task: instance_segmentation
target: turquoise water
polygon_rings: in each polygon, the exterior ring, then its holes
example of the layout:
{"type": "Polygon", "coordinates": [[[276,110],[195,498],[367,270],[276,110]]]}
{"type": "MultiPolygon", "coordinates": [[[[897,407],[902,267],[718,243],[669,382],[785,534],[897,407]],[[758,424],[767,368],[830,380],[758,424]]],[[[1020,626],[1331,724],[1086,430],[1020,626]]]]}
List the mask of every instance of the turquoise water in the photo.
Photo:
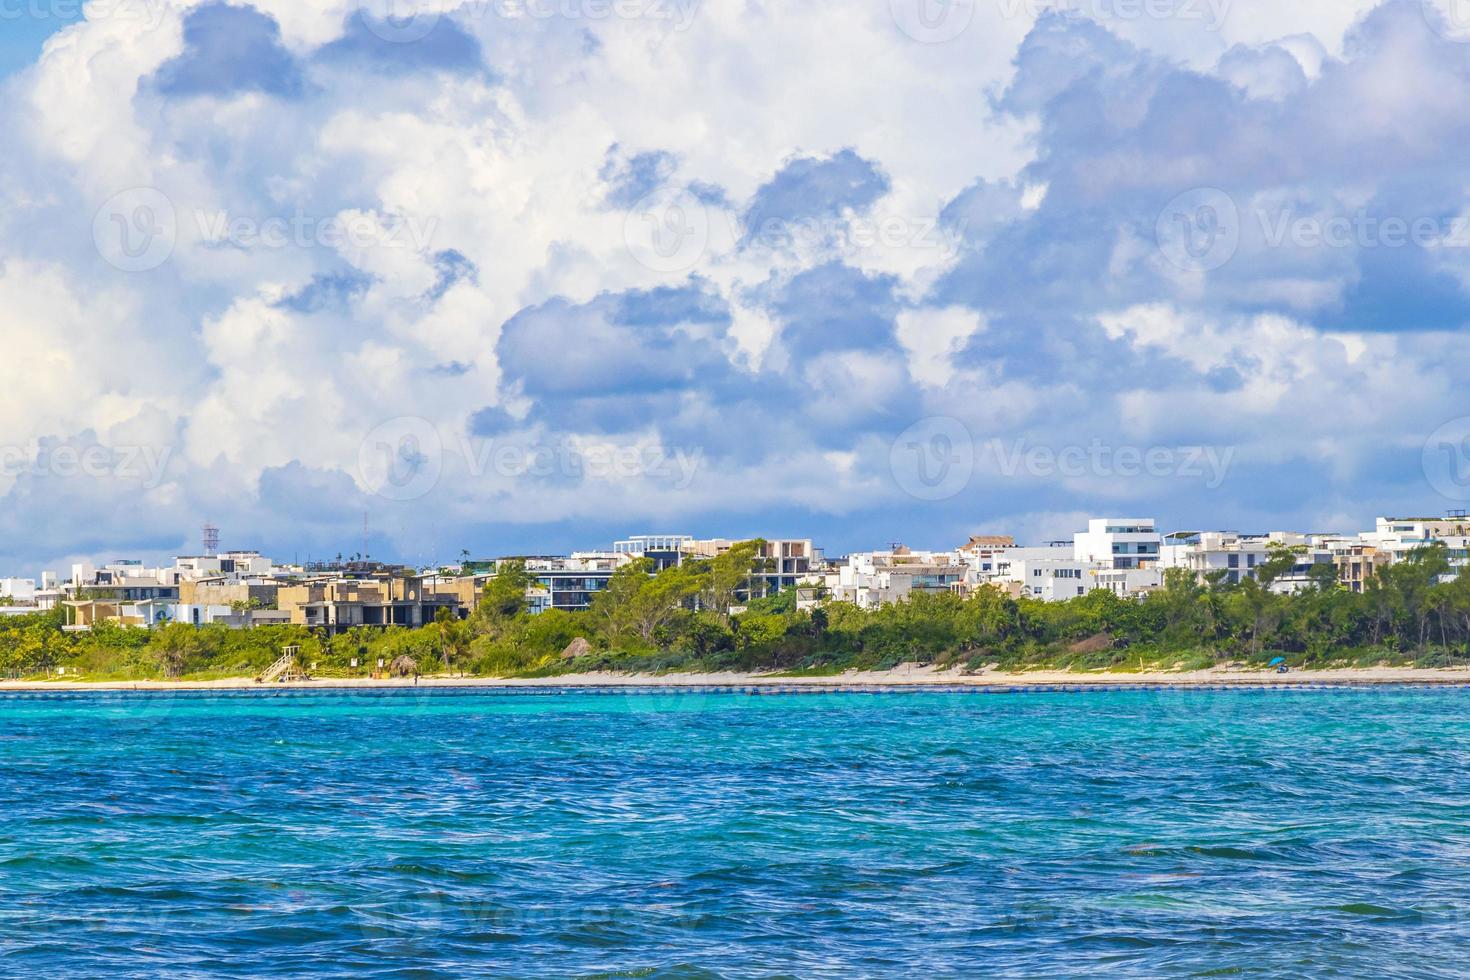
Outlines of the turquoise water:
{"type": "Polygon", "coordinates": [[[684,977],[823,976],[1460,976],[1470,970],[1470,691],[1382,689],[1365,691],[790,695],[401,692],[143,696],[90,694],[0,697],[0,975],[684,977]]]}

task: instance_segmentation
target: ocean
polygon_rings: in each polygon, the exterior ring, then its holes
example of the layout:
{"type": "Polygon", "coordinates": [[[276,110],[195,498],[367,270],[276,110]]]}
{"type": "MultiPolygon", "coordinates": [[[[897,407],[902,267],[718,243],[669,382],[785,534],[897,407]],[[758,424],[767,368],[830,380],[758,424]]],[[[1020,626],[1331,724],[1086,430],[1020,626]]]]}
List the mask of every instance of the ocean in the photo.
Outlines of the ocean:
{"type": "Polygon", "coordinates": [[[0,976],[689,977],[1462,976],[1470,971],[1470,689],[1279,690],[1172,690],[982,693],[497,692],[480,690],[0,695],[0,976]]]}

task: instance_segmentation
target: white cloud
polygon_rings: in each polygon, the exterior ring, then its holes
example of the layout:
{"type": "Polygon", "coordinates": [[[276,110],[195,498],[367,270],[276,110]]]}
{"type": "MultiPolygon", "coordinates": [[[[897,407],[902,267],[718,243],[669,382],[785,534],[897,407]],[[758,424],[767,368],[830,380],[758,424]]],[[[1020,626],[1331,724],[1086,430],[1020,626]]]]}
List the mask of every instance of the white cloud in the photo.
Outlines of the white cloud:
{"type": "MultiPolygon", "coordinates": [[[[953,41],[927,45],[904,36],[884,3],[700,3],[677,31],[654,19],[507,18],[424,0],[482,46],[483,71],[400,72],[396,62],[318,61],[320,47],[338,38],[357,3],[259,0],[306,79],[298,99],[252,91],[187,98],[160,95],[152,75],[183,52],[191,1],[159,6],[156,21],[99,16],[57,34],[36,66],[6,84],[7,169],[0,182],[0,442],[93,437],[178,444],[170,479],[151,489],[117,485],[117,513],[138,506],[138,547],[165,547],[208,512],[319,547],[374,499],[343,499],[340,516],[304,516],[310,497],[354,479],[361,438],[387,418],[424,417],[451,445],[484,410],[512,406],[513,437],[709,449],[691,489],[648,478],[546,487],[477,472],[448,451],[434,522],[595,521],[785,506],[835,514],[902,501],[887,474],[888,440],[922,413],[953,414],[982,435],[1024,431],[1057,443],[1116,428],[1136,439],[1210,434],[1242,442],[1260,459],[1329,458],[1332,433],[1349,424],[1360,434],[1348,459],[1367,461],[1377,433],[1400,441],[1455,403],[1448,355],[1462,345],[1343,330],[1329,320],[1356,279],[1339,261],[1257,275],[1237,295],[1276,312],[1226,315],[1213,308],[1210,277],[1176,271],[1167,302],[1108,295],[1074,336],[1029,329],[987,302],[934,301],[937,284],[968,274],[955,234],[1021,273],[1027,260],[1045,267],[1059,292],[1079,269],[1054,227],[1006,237],[1077,199],[1077,188],[1034,168],[1055,150],[1044,127],[1121,126],[1119,118],[1041,105],[1024,118],[998,108],[1038,5],[975,4],[975,21],[953,41]],[[655,382],[584,401],[564,432],[545,417],[578,399],[527,397],[496,355],[504,323],[528,307],[686,285],[691,276],[729,314],[714,345],[725,359],[682,388],[655,382]],[[740,218],[756,191],[795,157],[826,158],[848,148],[885,177],[887,191],[865,208],[844,211],[838,240],[765,250],[743,245],[740,218]],[[620,154],[667,153],[672,174],[661,194],[700,192],[709,237],[691,263],[671,269],[641,264],[627,243],[627,214],[609,206],[605,163],[614,144],[620,154]],[[128,187],[156,187],[177,213],[174,253],[159,269],[130,275],[106,264],[91,241],[97,208],[128,187]],[[800,274],[840,260],[887,301],[818,295],[784,314],[777,301],[800,274]],[[1130,352],[1129,370],[1163,359],[1191,375],[1179,386],[1112,376],[1097,352],[1110,343],[1130,352]],[[313,231],[278,248],[231,232],[300,219],[313,231]],[[996,192],[935,227],[945,206],[982,180],[996,192]],[[820,321],[806,349],[784,342],[801,316],[820,321]],[[853,236],[892,218],[906,223],[907,238],[853,236]],[[320,232],[345,221],[367,237],[343,243],[320,232]]],[[[1216,31],[1182,19],[1103,24],[1149,51],[1224,77],[1259,99],[1285,100],[1335,74],[1333,94],[1354,96],[1351,113],[1329,101],[1314,118],[1322,130],[1434,156],[1464,102],[1464,83],[1421,56],[1423,39],[1403,27],[1354,72],[1342,39],[1369,2],[1236,3],[1216,31]]],[[[1103,222],[1100,266],[1119,282],[1159,264],[1148,220],[1125,228],[1103,222]]],[[[1100,198],[1139,184],[1139,154],[1128,147],[1076,178],[1100,198]]],[[[10,556],[74,554],[81,538],[60,520],[34,520],[50,538],[15,527],[10,556]]],[[[422,544],[425,517],[406,506],[378,524],[406,554],[422,544]]],[[[1073,519],[1071,503],[1037,504],[1036,529],[1073,519]]],[[[552,369],[576,355],[575,339],[538,351],[552,369]]],[[[20,487],[24,515],[46,509],[47,495],[20,487]]],[[[1203,151],[1178,162],[1180,180],[1213,162],[1203,151]]],[[[96,507],[107,485],[59,499],[96,507]]],[[[989,278],[976,290],[1003,291],[1010,282],[989,278]]],[[[658,337],[636,356],[659,358],[658,337]]]]}

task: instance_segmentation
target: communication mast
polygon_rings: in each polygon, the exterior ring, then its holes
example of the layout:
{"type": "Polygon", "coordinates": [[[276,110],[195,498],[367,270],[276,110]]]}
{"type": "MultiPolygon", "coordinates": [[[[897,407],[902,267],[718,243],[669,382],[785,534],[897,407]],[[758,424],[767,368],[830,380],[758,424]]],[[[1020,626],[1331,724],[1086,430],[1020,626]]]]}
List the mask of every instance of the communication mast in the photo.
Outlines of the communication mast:
{"type": "Polygon", "coordinates": [[[202,529],[203,554],[207,557],[213,557],[218,554],[219,546],[219,529],[211,524],[205,524],[202,529]]]}

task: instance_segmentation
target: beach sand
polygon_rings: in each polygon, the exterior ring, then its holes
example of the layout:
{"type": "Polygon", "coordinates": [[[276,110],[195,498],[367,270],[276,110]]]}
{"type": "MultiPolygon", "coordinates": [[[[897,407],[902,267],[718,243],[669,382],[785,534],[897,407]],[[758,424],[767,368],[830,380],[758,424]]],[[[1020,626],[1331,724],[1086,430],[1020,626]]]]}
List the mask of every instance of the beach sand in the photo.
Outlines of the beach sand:
{"type": "MultiPolygon", "coordinates": [[[[931,666],[907,665],[888,671],[851,671],[837,676],[793,677],[740,673],[680,673],[660,674],[584,673],[545,678],[495,678],[419,677],[417,686],[423,688],[473,688],[502,689],[635,687],[640,688],[767,688],[800,689],[964,687],[1009,688],[1048,686],[1199,686],[1326,685],[1346,686],[1408,684],[1470,685],[1470,667],[1433,669],[1382,667],[1295,671],[1290,673],[1222,668],[1183,672],[1152,671],[1139,673],[1052,671],[964,673],[957,669],[937,670],[931,666]]],[[[414,679],[322,679],[284,684],[257,684],[249,677],[202,681],[0,681],[0,692],[102,690],[125,691],[248,690],[267,691],[377,688],[394,689],[415,687],[414,679]]]]}

